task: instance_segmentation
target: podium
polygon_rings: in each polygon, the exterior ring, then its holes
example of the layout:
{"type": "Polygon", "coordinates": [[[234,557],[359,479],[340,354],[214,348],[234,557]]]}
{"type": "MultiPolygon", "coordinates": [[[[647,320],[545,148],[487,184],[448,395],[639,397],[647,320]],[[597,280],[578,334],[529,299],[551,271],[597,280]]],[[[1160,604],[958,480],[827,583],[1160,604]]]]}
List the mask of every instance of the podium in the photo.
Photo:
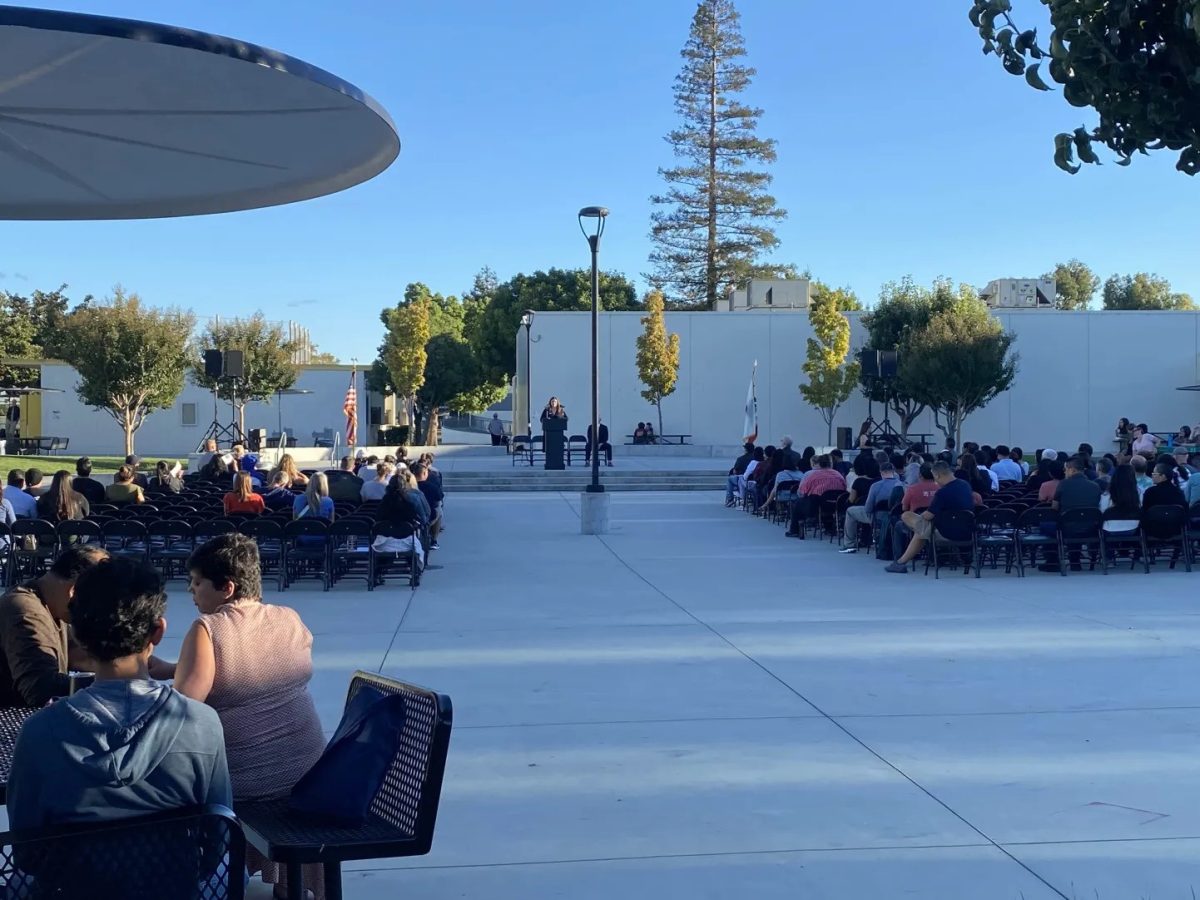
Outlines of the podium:
{"type": "Polygon", "coordinates": [[[564,454],[568,418],[549,418],[542,422],[545,461],[544,468],[548,470],[561,470],[565,469],[564,454]]]}

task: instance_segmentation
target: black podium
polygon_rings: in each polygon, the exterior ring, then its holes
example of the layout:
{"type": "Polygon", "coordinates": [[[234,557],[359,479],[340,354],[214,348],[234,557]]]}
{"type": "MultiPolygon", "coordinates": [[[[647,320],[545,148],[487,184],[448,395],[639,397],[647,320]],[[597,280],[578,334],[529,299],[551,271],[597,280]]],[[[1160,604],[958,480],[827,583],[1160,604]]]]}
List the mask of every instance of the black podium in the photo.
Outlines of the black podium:
{"type": "Polygon", "coordinates": [[[568,418],[563,417],[559,418],[548,418],[543,421],[543,433],[545,464],[544,469],[549,470],[561,470],[565,469],[564,458],[565,443],[568,418]]]}

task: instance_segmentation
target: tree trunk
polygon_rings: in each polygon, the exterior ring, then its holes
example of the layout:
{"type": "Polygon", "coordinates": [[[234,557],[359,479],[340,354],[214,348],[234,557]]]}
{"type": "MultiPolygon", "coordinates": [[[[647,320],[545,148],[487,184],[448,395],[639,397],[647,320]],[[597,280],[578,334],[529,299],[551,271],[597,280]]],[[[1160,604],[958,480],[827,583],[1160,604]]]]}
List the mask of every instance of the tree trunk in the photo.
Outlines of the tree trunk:
{"type": "Polygon", "coordinates": [[[656,403],[658,413],[659,435],[661,435],[663,431],[663,424],[661,403],[663,402],[661,396],[656,403]]]}
{"type": "Polygon", "coordinates": [[[125,456],[134,454],[134,434],[135,430],[133,414],[126,412],[122,416],[121,423],[124,433],[125,456]]]}
{"type": "Polygon", "coordinates": [[[427,428],[426,432],[425,445],[432,447],[438,445],[438,427],[440,419],[437,413],[437,409],[435,406],[427,417],[427,428]]]}

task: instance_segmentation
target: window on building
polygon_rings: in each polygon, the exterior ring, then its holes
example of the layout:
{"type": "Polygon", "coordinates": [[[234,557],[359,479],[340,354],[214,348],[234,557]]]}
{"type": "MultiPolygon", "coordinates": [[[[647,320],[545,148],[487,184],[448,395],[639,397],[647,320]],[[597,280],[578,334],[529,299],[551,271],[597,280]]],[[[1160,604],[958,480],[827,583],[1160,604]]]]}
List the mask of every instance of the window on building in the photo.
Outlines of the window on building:
{"type": "Polygon", "coordinates": [[[773,305],[773,288],[768,288],[766,292],[766,305],[773,305]]]}
{"type": "Polygon", "coordinates": [[[193,402],[183,402],[181,406],[182,425],[186,427],[193,427],[198,425],[198,411],[197,404],[193,402]]]}
{"type": "Polygon", "coordinates": [[[371,406],[369,409],[369,414],[368,425],[377,426],[383,424],[382,419],[382,408],[378,406],[371,406]]]}

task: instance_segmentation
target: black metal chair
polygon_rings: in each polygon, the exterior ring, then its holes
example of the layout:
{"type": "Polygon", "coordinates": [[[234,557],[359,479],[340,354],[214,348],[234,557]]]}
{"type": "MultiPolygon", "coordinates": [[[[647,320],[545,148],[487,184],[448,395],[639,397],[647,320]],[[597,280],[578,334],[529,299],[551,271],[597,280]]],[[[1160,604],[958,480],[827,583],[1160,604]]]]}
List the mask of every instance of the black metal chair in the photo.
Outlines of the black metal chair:
{"type": "Polygon", "coordinates": [[[1005,553],[1005,574],[1011,573],[1016,552],[1016,532],[1017,516],[1014,510],[995,508],[986,508],[976,513],[976,525],[977,529],[975,562],[976,576],[981,577],[982,566],[990,556],[992,570],[997,567],[1001,552],[1005,553]]]}
{"type": "Polygon", "coordinates": [[[1108,574],[1109,569],[1123,551],[1128,553],[1131,571],[1141,560],[1145,574],[1149,574],[1149,562],[1142,550],[1142,537],[1140,525],[1140,516],[1133,528],[1121,530],[1108,530],[1109,519],[1113,514],[1111,508],[1105,515],[1105,522],[1102,526],[1101,535],[1101,546],[1104,574],[1108,574]]]}
{"type": "Polygon", "coordinates": [[[532,467],[533,462],[532,457],[532,437],[529,435],[514,435],[511,442],[511,465],[515,467],[518,457],[524,457],[532,467]]]}
{"type": "Polygon", "coordinates": [[[588,446],[586,436],[577,434],[567,437],[565,444],[565,459],[568,466],[572,465],[572,460],[576,455],[588,459],[588,446]]]}
{"type": "Polygon", "coordinates": [[[283,538],[283,528],[279,523],[267,520],[251,519],[241,523],[237,530],[242,534],[254,539],[258,547],[261,567],[264,575],[274,569],[278,590],[283,591],[286,586],[286,567],[284,561],[283,538]]]}
{"type": "Polygon", "coordinates": [[[1174,550],[1170,563],[1169,568],[1174,569],[1177,560],[1182,557],[1186,571],[1191,572],[1191,558],[1189,542],[1187,538],[1188,514],[1187,508],[1180,506],[1155,506],[1143,511],[1141,521],[1142,550],[1144,563],[1151,564],[1157,561],[1158,550],[1166,548],[1174,550]]]}
{"type": "Polygon", "coordinates": [[[407,704],[403,735],[395,748],[390,768],[371,805],[369,821],[361,826],[334,826],[300,818],[289,812],[287,799],[239,805],[237,812],[250,843],[268,859],[287,865],[288,900],[304,897],[301,865],[323,863],[326,900],[341,900],[341,862],[353,860],[378,859],[425,855],[431,849],[452,725],[452,705],[449,696],[360,670],[351,679],[347,704],[364,684],[388,694],[404,696],[407,704]]]}
{"type": "Polygon", "coordinates": [[[329,524],[323,520],[305,519],[288,522],[283,527],[283,542],[285,582],[288,586],[306,576],[319,578],[325,591],[330,590],[331,578],[329,524]]]}
{"type": "Polygon", "coordinates": [[[138,559],[149,562],[149,542],[146,524],[130,519],[115,519],[103,524],[102,531],[104,545],[112,556],[138,559]]]}
{"type": "MultiPolygon", "coordinates": [[[[938,548],[952,550],[964,569],[964,574],[969,574],[977,555],[976,538],[976,522],[974,513],[968,510],[950,510],[936,513],[932,521],[933,530],[926,547],[925,575],[932,564],[937,580],[942,561],[938,548]],[[967,535],[963,538],[953,537],[955,535],[967,535]]],[[[978,570],[975,577],[980,577],[978,570]]]]}
{"type": "Polygon", "coordinates": [[[8,557],[8,584],[14,585],[23,572],[32,577],[44,574],[57,555],[58,539],[54,524],[40,519],[18,519],[10,527],[11,541],[8,557]]]}
{"type": "Polygon", "coordinates": [[[370,559],[371,534],[374,523],[366,518],[339,519],[330,525],[328,530],[330,549],[330,568],[331,582],[335,583],[345,578],[361,578],[370,585],[372,578],[370,559]]]}
{"type": "Polygon", "coordinates": [[[1058,512],[1048,507],[1033,507],[1020,513],[1017,520],[1016,543],[1017,560],[1019,577],[1024,577],[1025,565],[1025,552],[1030,552],[1030,566],[1036,565],[1038,549],[1042,550],[1044,556],[1048,548],[1057,547],[1057,534],[1051,535],[1044,532],[1042,528],[1044,523],[1053,523],[1057,531],[1058,512]]]}
{"type": "Polygon", "coordinates": [[[777,485],[775,489],[775,497],[768,512],[770,521],[774,524],[787,521],[790,513],[790,503],[798,497],[799,481],[785,481],[777,485]]]}
{"type": "Polygon", "coordinates": [[[102,546],[103,542],[102,530],[100,524],[94,521],[82,520],[64,520],[57,525],[55,529],[58,537],[59,551],[71,546],[91,544],[102,546]]]}
{"type": "Polygon", "coordinates": [[[0,834],[0,876],[5,881],[0,893],[6,900],[178,900],[243,900],[245,893],[245,835],[233,812],[224,806],[211,805],[177,809],[150,815],[78,825],[59,825],[0,834]]]}
{"type": "Polygon", "coordinates": [[[188,522],[180,520],[153,521],[146,526],[149,544],[149,562],[161,571],[164,579],[168,581],[177,576],[188,577],[187,562],[195,547],[193,528],[188,522]]]}
{"type": "Polygon", "coordinates": [[[370,572],[369,590],[373,590],[375,586],[384,584],[388,577],[396,575],[408,575],[408,585],[414,588],[420,585],[420,573],[423,560],[420,556],[419,545],[420,524],[416,521],[406,524],[400,524],[385,522],[376,522],[371,528],[370,536],[371,542],[369,554],[370,572]],[[376,550],[376,540],[380,537],[401,539],[412,538],[410,549],[399,552],[376,550]]]}
{"type": "Polygon", "coordinates": [[[1069,566],[1075,565],[1074,559],[1068,560],[1068,555],[1073,552],[1078,556],[1079,550],[1072,551],[1071,548],[1090,548],[1090,568],[1094,570],[1097,557],[1101,560],[1102,572],[1107,570],[1101,533],[1103,522],[1103,515],[1098,508],[1069,509],[1060,513],[1058,532],[1060,572],[1065,578],[1069,566]]]}

